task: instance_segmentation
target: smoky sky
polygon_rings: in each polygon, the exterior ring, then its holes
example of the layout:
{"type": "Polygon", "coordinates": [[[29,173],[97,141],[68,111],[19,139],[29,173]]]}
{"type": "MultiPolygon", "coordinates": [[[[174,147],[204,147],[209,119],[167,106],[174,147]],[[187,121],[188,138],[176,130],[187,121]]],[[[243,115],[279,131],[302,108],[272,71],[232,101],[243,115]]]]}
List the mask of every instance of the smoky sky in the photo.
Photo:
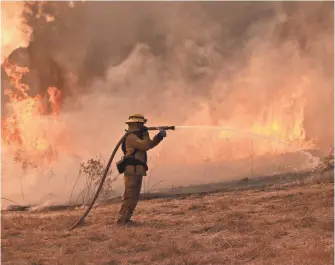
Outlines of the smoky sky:
{"type": "MultiPolygon", "coordinates": [[[[279,10],[287,15],[288,19],[278,24],[274,38],[279,43],[291,40],[298,42],[302,52],[308,52],[308,42],[312,36],[304,31],[304,21],[313,25],[315,32],[322,30],[332,30],[332,20],[333,12],[331,3],[280,3],[254,2],[184,3],[108,2],[76,2],[72,8],[65,2],[47,2],[43,3],[34,2],[26,4],[26,9],[23,15],[25,23],[33,30],[29,47],[29,53],[32,67],[37,68],[39,72],[44,72],[41,76],[57,75],[59,86],[67,87],[59,72],[71,70],[78,78],[78,82],[82,88],[89,89],[94,79],[103,78],[108,68],[121,62],[126,58],[137,43],[143,43],[148,45],[151,53],[165,61],[173,57],[174,47],[191,38],[195,39],[196,45],[200,47],[205,46],[209,36],[215,50],[222,59],[220,64],[228,64],[238,58],[238,62],[242,64],[248,59],[243,53],[244,44],[254,37],[250,30],[256,23],[267,23],[279,10]],[[210,32],[198,37],[193,31],[202,31],[206,29],[210,32]],[[55,17],[55,21],[47,22],[47,15],[55,17]]],[[[194,56],[194,60],[189,62],[181,69],[183,76],[191,82],[198,82],[206,78],[206,73],[198,73],[191,67],[223,67],[208,61],[204,58],[194,56]]],[[[189,91],[193,93],[207,93],[204,91],[189,91]]],[[[165,71],[171,70],[167,63],[165,71]]]]}
{"type": "MultiPolygon", "coordinates": [[[[63,95],[75,104],[77,96],[100,89],[95,82],[103,82],[107,78],[108,70],[125,62],[140,44],[140,55],[146,58],[142,69],[143,73],[148,61],[155,60],[153,70],[156,79],[161,81],[160,85],[150,86],[136,86],[136,80],[131,80],[135,85],[127,85],[127,81],[110,87],[110,94],[121,95],[136,99],[139,93],[148,95],[151,99],[150,104],[158,115],[163,113],[167,104],[159,104],[161,94],[166,92],[166,83],[176,79],[181,80],[185,85],[174,88],[169,87],[172,98],[180,97],[196,106],[200,100],[210,101],[211,123],[218,123],[218,117],[228,118],[230,114],[229,110],[239,99],[231,99],[236,93],[236,83],[245,73],[251,58],[257,49],[269,43],[274,51],[285,50],[288,43],[294,44],[294,54],[287,53],[277,58],[297,56],[309,62],[311,67],[317,67],[322,80],[331,83],[333,78],[333,50],[322,46],[333,44],[333,5],[329,2],[181,2],[75,2],[74,7],[65,2],[27,2],[23,14],[24,23],[33,30],[28,48],[15,50],[10,57],[15,61],[28,65],[31,70],[24,80],[31,84],[31,94],[45,94],[49,85],[55,85],[63,91],[63,95]],[[229,84],[219,94],[214,90],[218,77],[229,84]],[[47,21],[51,16],[55,20],[47,21]],[[222,110],[222,104],[228,108],[222,110]]],[[[257,110],[262,104],[263,100],[270,100],[278,93],[270,93],[265,91],[268,96],[252,97],[245,106],[257,110]]],[[[326,100],[327,109],[332,105],[329,95],[333,94],[327,86],[327,96],[319,87],[319,101],[326,100]]],[[[315,115],[322,115],[316,106],[310,106],[310,111],[305,114],[315,120],[315,115]]],[[[287,65],[296,71],[301,65],[287,65]]],[[[260,51],[260,56],[267,56],[268,51],[260,51]]],[[[181,120],[185,119],[189,113],[179,115],[181,120]]],[[[332,114],[327,116],[327,123],[331,122],[332,114]]],[[[273,64],[286,64],[284,60],[273,64]]],[[[286,79],[283,74],[278,80],[286,79]]],[[[245,80],[241,85],[248,86],[245,80]]],[[[314,123],[309,129],[313,132],[314,123]]],[[[140,69],[136,75],[141,75],[140,69]]]]}

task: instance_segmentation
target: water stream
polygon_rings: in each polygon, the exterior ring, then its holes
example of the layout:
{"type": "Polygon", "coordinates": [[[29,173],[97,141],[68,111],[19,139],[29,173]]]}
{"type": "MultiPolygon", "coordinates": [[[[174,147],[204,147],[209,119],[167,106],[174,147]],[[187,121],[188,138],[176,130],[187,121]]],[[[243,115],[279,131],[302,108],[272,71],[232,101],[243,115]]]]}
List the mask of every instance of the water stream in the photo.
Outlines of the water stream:
{"type": "Polygon", "coordinates": [[[289,145],[290,143],[291,142],[281,140],[281,139],[276,138],[265,135],[260,134],[247,131],[234,128],[225,127],[219,126],[211,126],[193,125],[183,125],[179,126],[175,126],[175,129],[201,129],[212,130],[229,131],[241,134],[248,135],[254,137],[262,138],[277,142],[283,144],[289,145]]]}
{"type": "Polygon", "coordinates": [[[300,148],[294,148],[292,142],[283,140],[284,139],[280,139],[266,135],[261,134],[243,130],[232,128],[220,126],[214,126],[192,125],[178,125],[180,126],[175,126],[175,129],[200,129],[211,130],[228,131],[244,135],[247,135],[253,137],[260,138],[274,142],[276,142],[287,146],[291,146],[292,150],[291,151],[297,152],[304,155],[308,161],[307,160],[308,165],[306,169],[315,168],[319,163],[321,158],[313,156],[312,154],[305,150],[300,148]]]}

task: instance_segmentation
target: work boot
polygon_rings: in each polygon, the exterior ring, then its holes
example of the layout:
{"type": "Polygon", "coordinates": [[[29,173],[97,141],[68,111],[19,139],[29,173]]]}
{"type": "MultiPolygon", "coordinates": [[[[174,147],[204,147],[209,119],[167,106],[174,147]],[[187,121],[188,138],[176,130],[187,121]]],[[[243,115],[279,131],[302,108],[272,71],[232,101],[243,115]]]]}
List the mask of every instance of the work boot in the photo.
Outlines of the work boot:
{"type": "Polygon", "coordinates": [[[137,223],[131,220],[130,220],[126,222],[126,225],[129,226],[136,226],[137,224],[137,223]]]}
{"type": "Polygon", "coordinates": [[[117,224],[121,226],[126,224],[127,222],[127,221],[120,219],[118,219],[117,222],[117,224]]]}
{"type": "Polygon", "coordinates": [[[118,225],[123,226],[136,226],[136,223],[135,222],[131,220],[126,221],[124,220],[120,220],[120,218],[117,222],[118,225]]]}

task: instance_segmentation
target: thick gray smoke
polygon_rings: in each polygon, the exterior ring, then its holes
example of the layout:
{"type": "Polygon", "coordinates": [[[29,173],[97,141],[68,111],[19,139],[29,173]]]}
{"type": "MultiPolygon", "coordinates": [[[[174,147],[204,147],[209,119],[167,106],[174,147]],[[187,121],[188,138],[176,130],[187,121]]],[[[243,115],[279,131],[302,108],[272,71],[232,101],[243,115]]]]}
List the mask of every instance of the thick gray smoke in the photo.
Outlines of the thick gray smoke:
{"type": "MultiPolygon", "coordinates": [[[[142,112],[149,118],[150,124],[163,124],[230,125],[246,128],[255,122],[267,118],[269,106],[278,104],[277,99],[287,97],[287,106],[277,111],[282,115],[290,116],[291,112],[298,111],[299,100],[304,102],[303,124],[307,138],[317,138],[317,147],[327,149],[333,142],[333,31],[333,5],[329,2],[285,2],[239,2],[197,3],[159,2],[152,3],[136,2],[77,2],[70,4],[64,2],[27,3],[23,18],[32,31],[31,40],[28,48],[14,51],[9,59],[28,65],[31,70],[25,81],[31,84],[31,94],[46,94],[48,85],[54,85],[63,91],[64,99],[60,119],[67,126],[66,133],[79,160],[101,153],[107,158],[123,129],[125,119],[132,113],[142,112]]],[[[205,160],[209,161],[218,155],[218,137],[208,132],[187,131],[170,133],[166,141],[152,153],[156,158],[156,180],[164,179],[164,184],[192,184],[223,179],[229,175],[236,176],[245,174],[249,170],[224,169],[213,166],[206,176],[198,174],[193,162],[205,160]]],[[[33,189],[44,189],[40,184],[33,189]]]]}

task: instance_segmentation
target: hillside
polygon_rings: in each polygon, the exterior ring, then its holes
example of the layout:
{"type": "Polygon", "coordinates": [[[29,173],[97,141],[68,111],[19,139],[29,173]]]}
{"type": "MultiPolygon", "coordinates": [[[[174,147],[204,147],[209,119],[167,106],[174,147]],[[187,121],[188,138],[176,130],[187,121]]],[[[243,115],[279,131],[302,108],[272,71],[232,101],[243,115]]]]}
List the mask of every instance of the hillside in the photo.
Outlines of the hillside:
{"type": "Polygon", "coordinates": [[[119,204],[111,204],[94,208],[86,220],[85,226],[78,228],[69,234],[65,231],[82,213],[83,209],[39,212],[2,212],[2,264],[10,265],[77,264],[113,265],[138,264],[186,265],[197,264],[246,264],[261,265],[277,264],[322,265],[333,264],[333,191],[333,183],[320,182],[316,183],[294,185],[280,188],[264,188],[193,195],[177,198],[154,199],[140,202],[134,217],[138,224],[134,227],[119,227],[114,223],[119,204]]]}

